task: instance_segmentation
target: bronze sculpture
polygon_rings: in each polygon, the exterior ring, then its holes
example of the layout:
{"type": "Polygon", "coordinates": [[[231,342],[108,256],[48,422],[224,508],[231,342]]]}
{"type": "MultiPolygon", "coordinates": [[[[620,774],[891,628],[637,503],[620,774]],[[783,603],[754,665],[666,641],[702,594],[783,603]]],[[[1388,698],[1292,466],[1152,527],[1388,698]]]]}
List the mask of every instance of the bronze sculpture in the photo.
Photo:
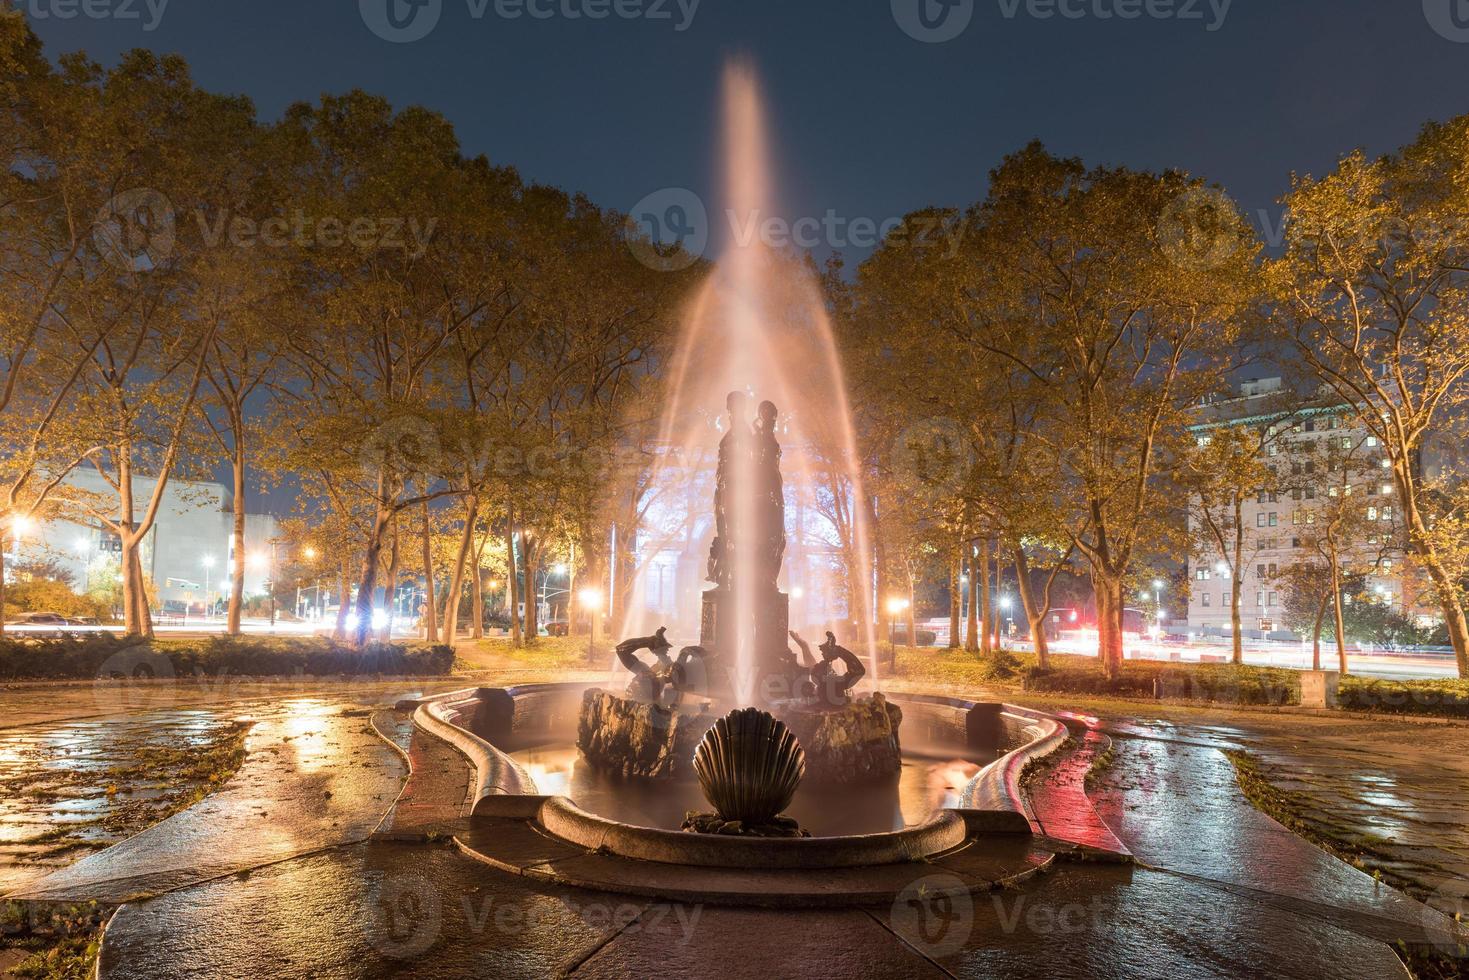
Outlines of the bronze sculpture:
{"type": "Polygon", "coordinates": [[[659,628],[653,636],[625,640],[616,647],[615,651],[618,661],[634,675],[627,688],[627,696],[631,699],[644,702],[661,702],[675,665],[667,655],[672,646],[665,636],[666,628],[659,628]],[[646,664],[635,654],[642,649],[654,654],[655,662],[652,666],[646,664]]]}
{"type": "Polygon", "coordinates": [[[850,698],[850,691],[865,677],[866,671],[859,658],[849,650],[837,644],[834,634],[828,630],[825,642],[819,646],[823,658],[811,671],[812,682],[815,686],[818,698],[830,704],[845,704],[850,698]],[[833,668],[838,660],[846,668],[841,676],[835,675],[833,668]]]}
{"type": "Polygon", "coordinates": [[[726,404],[729,418],[729,426],[719,445],[714,508],[716,534],[712,543],[708,565],[708,580],[725,589],[732,589],[736,551],[741,542],[743,529],[738,526],[740,519],[734,500],[743,488],[735,485],[746,477],[749,469],[744,465],[750,458],[753,433],[745,414],[748,397],[742,392],[736,391],[729,394],[726,404]]]}

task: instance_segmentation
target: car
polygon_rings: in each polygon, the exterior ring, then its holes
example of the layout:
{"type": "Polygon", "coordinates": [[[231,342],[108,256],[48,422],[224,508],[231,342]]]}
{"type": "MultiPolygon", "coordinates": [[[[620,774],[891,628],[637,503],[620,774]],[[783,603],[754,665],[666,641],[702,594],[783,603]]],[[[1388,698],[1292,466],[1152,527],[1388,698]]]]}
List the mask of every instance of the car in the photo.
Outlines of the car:
{"type": "Polygon", "coordinates": [[[68,619],[54,612],[31,612],[22,614],[14,620],[10,621],[6,625],[18,626],[53,627],[63,627],[72,625],[68,619]]]}
{"type": "Polygon", "coordinates": [[[553,621],[545,625],[545,629],[548,636],[557,637],[565,637],[569,635],[569,623],[566,621],[553,621]]]}

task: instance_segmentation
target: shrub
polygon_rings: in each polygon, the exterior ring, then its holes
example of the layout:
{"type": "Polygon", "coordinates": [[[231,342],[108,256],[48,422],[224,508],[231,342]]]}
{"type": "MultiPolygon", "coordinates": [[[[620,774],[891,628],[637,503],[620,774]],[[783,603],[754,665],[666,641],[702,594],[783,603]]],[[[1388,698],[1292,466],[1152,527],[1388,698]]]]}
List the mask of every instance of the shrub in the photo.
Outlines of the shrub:
{"type": "Polygon", "coordinates": [[[1383,713],[1469,718],[1469,680],[1434,680],[1400,681],[1358,677],[1342,678],[1339,694],[1339,703],[1342,708],[1383,713]]]}
{"type": "Polygon", "coordinates": [[[0,639],[0,679],[89,679],[101,676],[137,676],[166,674],[170,668],[175,676],[204,675],[246,676],[351,675],[443,676],[453,669],[454,650],[447,646],[373,645],[360,650],[339,646],[321,638],[283,640],[249,637],[217,637],[201,640],[155,642],[105,633],[81,637],[20,637],[0,639]]]}

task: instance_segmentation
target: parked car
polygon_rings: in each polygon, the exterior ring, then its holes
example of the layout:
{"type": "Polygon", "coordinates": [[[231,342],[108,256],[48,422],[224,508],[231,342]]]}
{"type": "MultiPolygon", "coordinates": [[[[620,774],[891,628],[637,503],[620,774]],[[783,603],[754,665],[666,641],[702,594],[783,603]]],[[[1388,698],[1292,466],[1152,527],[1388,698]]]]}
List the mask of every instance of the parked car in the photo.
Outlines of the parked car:
{"type": "Polygon", "coordinates": [[[569,624],[566,620],[549,622],[545,626],[546,632],[548,636],[557,637],[565,637],[569,635],[569,624]]]}
{"type": "Polygon", "coordinates": [[[32,612],[21,614],[13,620],[7,622],[6,625],[27,629],[33,629],[39,631],[61,631],[75,626],[73,622],[57,613],[51,612],[32,612]]]}

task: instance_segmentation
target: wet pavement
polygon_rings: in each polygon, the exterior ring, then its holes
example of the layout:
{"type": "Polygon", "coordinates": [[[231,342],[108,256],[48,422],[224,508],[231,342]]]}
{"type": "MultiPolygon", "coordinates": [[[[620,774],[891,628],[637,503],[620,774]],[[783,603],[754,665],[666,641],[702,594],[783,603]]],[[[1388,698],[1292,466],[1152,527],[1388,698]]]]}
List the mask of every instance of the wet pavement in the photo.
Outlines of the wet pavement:
{"type": "Polygon", "coordinates": [[[111,846],[194,802],[236,760],[241,731],[236,722],[213,711],[165,710],[108,722],[93,721],[0,731],[0,894],[73,862],[86,853],[111,846]]]}
{"type": "Polygon", "coordinates": [[[942,869],[915,866],[911,887],[888,909],[776,912],[610,895],[518,878],[474,862],[445,844],[367,840],[397,795],[405,769],[403,756],[383,738],[403,739],[403,717],[367,709],[357,697],[298,697],[245,712],[255,715],[250,757],[238,778],[213,797],[129,841],[28,887],[37,895],[127,900],[110,925],[101,968],[110,977],[275,976],[720,977],[1406,977],[1389,943],[1401,938],[1448,944],[1449,920],[1292,834],[1256,810],[1240,791],[1225,750],[1247,750],[1345,825],[1377,826],[1418,863],[1455,874],[1463,812],[1469,727],[1255,712],[1118,710],[1070,718],[1088,766],[1104,750],[1101,732],[1112,737],[1112,760],[1089,789],[1098,815],[1139,862],[1136,866],[1068,862],[1016,889],[949,901],[942,869]]]}
{"type": "Polygon", "coordinates": [[[402,755],[375,733],[369,722],[374,709],[361,706],[356,699],[305,697],[267,705],[251,704],[238,716],[252,723],[246,746],[249,755],[234,780],[202,802],[109,849],[11,891],[7,898],[59,900],[94,899],[111,902],[153,894],[365,838],[375,829],[396,796],[408,769],[402,755]]]}

